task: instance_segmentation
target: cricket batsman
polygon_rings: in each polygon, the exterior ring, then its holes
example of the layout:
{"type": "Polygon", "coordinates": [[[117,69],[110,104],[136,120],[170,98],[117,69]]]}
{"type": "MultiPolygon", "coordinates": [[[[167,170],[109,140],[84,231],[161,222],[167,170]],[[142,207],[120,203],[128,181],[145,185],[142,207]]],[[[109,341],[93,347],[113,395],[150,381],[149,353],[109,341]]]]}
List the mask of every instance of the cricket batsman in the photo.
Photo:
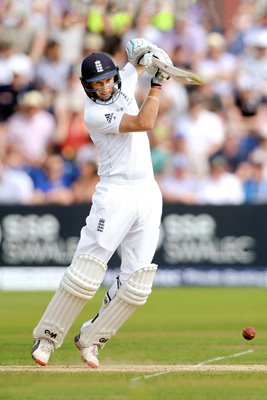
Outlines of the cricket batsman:
{"type": "Polygon", "coordinates": [[[98,151],[98,172],[100,179],[93,197],[90,212],[81,231],[80,239],[71,264],[65,271],[59,287],[33,332],[34,342],[31,355],[38,364],[45,366],[49,361],[51,353],[62,345],[63,341],[74,321],[88,300],[92,298],[102,283],[110,258],[120,245],[121,257],[120,273],[104,297],[102,305],[97,315],[82,325],[80,332],[74,338],[75,345],[79,350],[83,361],[93,368],[99,368],[99,352],[127,320],[137,308],[145,304],[151,291],[157,265],[152,263],[158,240],[162,209],[162,197],[158,186],[154,178],[147,131],[152,130],[157,118],[160,100],[161,86],[169,76],[153,65],[152,56],[156,57],[163,62],[172,65],[171,61],[166,52],[144,39],[138,38],[127,42],[126,47],[128,62],[120,72],[109,55],[99,52],[88,55],[81,64],[81,83],[87,96],[84,111],[85,124],[98,151]],[[144,71],[151,75],[151,87],[145,100],[139,110],[135,97],[135,88],[138,78],[144,71]]]}

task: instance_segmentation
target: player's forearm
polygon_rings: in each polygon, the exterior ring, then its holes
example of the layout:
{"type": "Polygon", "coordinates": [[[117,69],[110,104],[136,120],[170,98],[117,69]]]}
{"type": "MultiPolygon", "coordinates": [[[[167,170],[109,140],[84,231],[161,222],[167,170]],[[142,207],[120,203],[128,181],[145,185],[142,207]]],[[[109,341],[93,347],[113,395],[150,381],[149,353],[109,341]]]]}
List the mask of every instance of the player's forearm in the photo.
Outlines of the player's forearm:
{"type": "Polygon", "coordinates": [[[155,123],[157,118],[158,114],[160,99],[160,90],[157,88],[151,88],[150,92],[149,92],[148,96],[141,107],[138,116],[138,118],[140,122],[140,125],[144,127],[144,130],[149,130],[153,129],[155,123]]]}
{"type": "Polygon", "coordinates": [[[120,133],[137,132],[148,131],[152,130],[156,121],[158,114],[159,104],[160,90],[158,89],[151,88],[147,98],[144,102],[140,109],[139,114],[135,115],[124,114],[121,121],[120,126],[120,133]]]}

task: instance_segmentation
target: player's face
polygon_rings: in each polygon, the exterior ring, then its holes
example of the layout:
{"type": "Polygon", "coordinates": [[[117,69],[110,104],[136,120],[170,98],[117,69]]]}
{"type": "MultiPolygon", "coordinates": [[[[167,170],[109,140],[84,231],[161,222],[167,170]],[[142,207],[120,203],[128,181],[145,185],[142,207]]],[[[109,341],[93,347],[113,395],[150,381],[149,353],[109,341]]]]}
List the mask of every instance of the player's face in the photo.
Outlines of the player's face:
{"type": "Polygon", "coordinates": [[[92,88],[96,91],[97,96],[102,100],[107,100],[113,95],[114,89],[114,77],[111,77],[104,79],[94,82],[91,83],[92,88]]]}

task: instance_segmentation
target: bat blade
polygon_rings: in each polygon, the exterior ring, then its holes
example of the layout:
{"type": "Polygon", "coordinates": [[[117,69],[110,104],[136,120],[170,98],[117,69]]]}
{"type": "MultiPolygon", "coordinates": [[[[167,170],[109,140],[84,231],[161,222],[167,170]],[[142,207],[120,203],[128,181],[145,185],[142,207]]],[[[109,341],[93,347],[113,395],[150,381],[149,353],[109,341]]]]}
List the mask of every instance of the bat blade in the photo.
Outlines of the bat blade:
{"type": "Polygon", "coordinates": [[[200,85],[204,84],[204,82],[202,78],[193,72],[188,70],[184,70],[163,62],[157,58],[153,56],[152,59],[153,65],[158,68],[165,73],[178,82],[185,84],[192,85],[200,85]]]}

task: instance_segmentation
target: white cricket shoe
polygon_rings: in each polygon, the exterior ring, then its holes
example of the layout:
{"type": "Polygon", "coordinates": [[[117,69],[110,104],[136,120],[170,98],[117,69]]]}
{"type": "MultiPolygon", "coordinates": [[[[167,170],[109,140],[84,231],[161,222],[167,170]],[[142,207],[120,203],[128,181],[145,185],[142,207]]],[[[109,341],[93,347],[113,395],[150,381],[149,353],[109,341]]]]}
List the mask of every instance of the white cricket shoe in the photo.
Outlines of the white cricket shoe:
{"type": "Polygon", "coordinates": [[[47,339],[42,338],[40,339],[35,339],[34,342],[31,354],[36,363],[40,364],[42,366],[46,366],[49,360],[51,354],[54,350],[54,346],[52,341],[47,339]]]}
{"type": "Polygon", "coordinates": [[[98,345],[94,344],[88,347],[83,347],[80,342],[79,340],[80,338],[80,334],[79,334],[74,337],[74,341],[76,346],[80,351],[81,358],[86,364],[92,368],[98,368],[99,366],[98,353],[98,345]]]}

